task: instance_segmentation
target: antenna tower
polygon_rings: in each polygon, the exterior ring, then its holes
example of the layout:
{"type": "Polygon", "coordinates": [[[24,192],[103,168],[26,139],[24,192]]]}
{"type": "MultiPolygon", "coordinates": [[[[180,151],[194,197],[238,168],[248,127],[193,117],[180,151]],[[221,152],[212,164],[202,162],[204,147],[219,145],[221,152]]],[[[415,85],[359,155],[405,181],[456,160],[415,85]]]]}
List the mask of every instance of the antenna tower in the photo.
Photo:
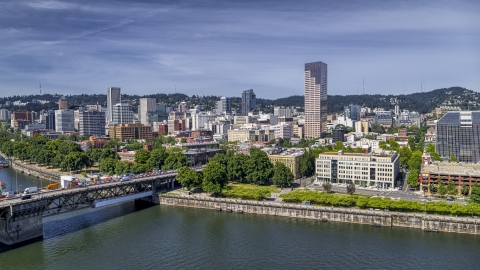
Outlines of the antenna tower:
{"type": "Polygon", "coordinates": [[[364,94],[364,77],[363,79],[363,96],[364,94]]]}
{"type": "Polygon", "coordinates": [[[41,84],[39,81],[39,91],[40,95],[42,95],[41,84]]]}

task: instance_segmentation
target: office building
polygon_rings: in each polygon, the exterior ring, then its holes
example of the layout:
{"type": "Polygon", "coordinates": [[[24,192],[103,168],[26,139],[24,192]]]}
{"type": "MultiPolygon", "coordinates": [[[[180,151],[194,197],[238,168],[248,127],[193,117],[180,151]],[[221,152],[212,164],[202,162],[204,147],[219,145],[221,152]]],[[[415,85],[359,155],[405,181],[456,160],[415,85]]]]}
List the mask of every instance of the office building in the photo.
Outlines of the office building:
{"type": "Polygon", "coordinates": [[[59,108],[58,110],[67,110],[69,109],[68,105],[68,101],[64,98],[66,97],[61,97],[63,98],[60,98],[58,102],[59,108]]]}
{"type": "Polygon", "coordinates": [[[480,111],[459,111],[455,112],[449,111],[442,118],[437,121],[436,128],[436,150],[442,157],[447,158],[454,156],[461,162],[475,163],[480,162],[480,111]]]}
{"type": "Polygon", "coordinates": [[[221,97],[219,101],[217,101],[216,106],[216,114],[219,115],[226,114],[230,114],[231,110],[231,102],[230,98],[225,97],[221,97]]]}
{"type": "Polygon", "coordinates": [[[154,122],[158,122],[157,106],[155,98],[141,98],[139,103],[138,112],[138,117],[141,123],[145,125],[151,126],[154,122]]]}
{"type": "Polygon", "coordinates": [[[80,135],[84,136],[88,134],[92,136],[102,137],[106,135],[105,132],[106,121],[105,112],[93,110],[87,110],[85,111],[79,111],[79,127],[80,135]]]}
{"type": "Polygon", "coordinates": [[[75,130],[74,123],[74,111],[70,110],[55,110],[55,131],[58,132],[72,132],[75,130]]]}
{"type": "Polygon", "coordinates": [[[305,64],[305,138],[316,138],[321,137],[322,132],[326,132],[327,128],[326,126],[327,112],[327,64],[319,61],[305,64]]]}
{"type": "Polygon", "coordinates": [[[151,126],[145,126],[142,124],[118,124],[120,125],[110,126],[109,129],[109,135],[112,140],[116,138],[123,142],[129,139],[140,140],[144,140],[148,142],[152,141],[152,137],[153,135],[151,126]]]}
{"type": "Polygon", "coordinates": [[[392,126],[394,122],[393,121],[393,113],[390,111],[377,111],[373,119],[373,123],[375,124],[382,125],[388,127],[392,126]]]}
{"type": "Polygon", "coordinates": [[[109,122],[113,121],[113,108],[115,104],[121,103],[121,88],[117,87],[109,87],[111,88],[107,88],[107,122],[109,122]]]}
{"type": "MultiPolygon", "coordinates": [[[[280,151],[272,151],[272,148],[264,148],[263,147],[262,151],[266,152],[268,156],[271,163],[274,164],[277,162],[283,163],[293,174],[295,179],[296,179],[301,177],[300,168],[300,160],[306,149],[300,149],[292,148],[284,150],[285,149],[278,149],[280,151]]],[[[276,150],[277,148],[273,148],[276,150]]]]}
{"type": "Polygon", "coordinates": [[[334,152],[321,153],[316,160],[316,182],[319,183],[327,182],[348,184],[353,183],[356,185],[377,187],[386,189],[394,187],[395,180],[399,172],[399,155],[394,151],[387,154],[370,154],[348,153],[342,151],[334,152]]]}
{"type": "Polygon", "coordinates": [[[178,106],[178,111],[181,112],[186,112],[189,108],[189,107],[187,102],[180,102],[180,104],[178,106]]]}
{"type": "Polygon", "coordinates": [[[345,128],[341,126],[340,127],[333,130],[332,135],[332,143],[336,143],[337,141],[344,142],[345,132],[345,128]]]}
{"type": "Polygon", "coordinates": [[[116,103],[112,108],[112,121],[108,123],[110,125],[127,124],[134,123],[135,119],[133,115],[132,107],[130,104],[126,103],[116,103]]]}
{"type": "Polygon", "coordinates": [[[354,121],[360,121],[360,117],[361,107],[358,105],[351,104],[349,105],[344,107],[344,116],[354,121]]]}
{"type": "Polygon", "coordinates": [[[279,107],[274,107],[274,115],[280,117],[292,117],[292,110],[291,108],[279,107]]]}
{"type": "Polygon", "coordinates": [[[257,110],[256,109],[256,96],[253,91],[253,89],[247,89],[249,90],[244,90],[242,94],[242,105],[241,109],[242,111],[242,115],[247,116],[249,112],[257,110]]]}
{"type": "Polygon", "coordinates": [[[11,115],[11,126],[15,128],[19,128],[23,129],[26,125],[33,123],[34,116],[32,111],[20,110],[18,111],[14,111],[11,115]]]}
{"type": "Polygon", "coordinates": [[[0,112],[0,120],[9,120],[11,119],[11,115],[10,111],[9,111],[6,109],[1,109],[0,112]]]}

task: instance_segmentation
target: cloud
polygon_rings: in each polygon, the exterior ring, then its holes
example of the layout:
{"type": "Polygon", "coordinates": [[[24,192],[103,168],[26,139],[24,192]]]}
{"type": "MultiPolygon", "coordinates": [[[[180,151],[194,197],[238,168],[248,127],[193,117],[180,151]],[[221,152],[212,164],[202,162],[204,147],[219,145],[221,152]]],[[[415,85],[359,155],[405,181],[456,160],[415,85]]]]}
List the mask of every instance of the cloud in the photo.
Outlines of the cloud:
{"type": "Polygon", "coordinates": [[[37,2],[32,2],[28,3],[28,7],[29,6],[36,9],[41,9],[58,10],[71,9],[78,8],[78,6],[79,5],[70,3],[57,1],[35,1],[37,2]]]}

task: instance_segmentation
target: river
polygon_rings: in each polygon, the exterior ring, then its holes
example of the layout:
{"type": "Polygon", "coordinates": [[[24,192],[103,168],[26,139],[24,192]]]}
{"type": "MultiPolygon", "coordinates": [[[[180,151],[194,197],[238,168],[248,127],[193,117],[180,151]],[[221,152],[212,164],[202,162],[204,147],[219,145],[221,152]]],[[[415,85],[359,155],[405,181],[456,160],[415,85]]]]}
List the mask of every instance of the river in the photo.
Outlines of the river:
{"type": "Polygon", "coordinates": [[[364,225],[249,214],[241,214],[172,206],[156,206],[136,211],[133,201],[98,209],[87,209],[51,217],[44,218],[44,239],[12,248],[0,244],[0,269],[229,269],[343,269],[347,268],[362,269],[478,269],[477,257],[480,251],[479,236],[449,233],[429,233],[407,228],[376,227],[364,225]]]}

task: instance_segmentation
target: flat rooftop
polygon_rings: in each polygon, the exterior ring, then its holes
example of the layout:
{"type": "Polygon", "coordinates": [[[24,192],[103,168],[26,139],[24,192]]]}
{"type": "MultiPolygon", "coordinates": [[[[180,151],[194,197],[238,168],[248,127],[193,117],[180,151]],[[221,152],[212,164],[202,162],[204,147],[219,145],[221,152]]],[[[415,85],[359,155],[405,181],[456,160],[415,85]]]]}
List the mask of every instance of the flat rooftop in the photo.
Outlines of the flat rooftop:
{"type": "Polygon", "coordinates": [[[463,175],[467,176],[468,175],[473,175],[480,176],[480,164],[468,163],[457,163],[439,162],[435,162],[428,165],[424,165],[420,173],[439,174],[446,174],[463,175]]]}

